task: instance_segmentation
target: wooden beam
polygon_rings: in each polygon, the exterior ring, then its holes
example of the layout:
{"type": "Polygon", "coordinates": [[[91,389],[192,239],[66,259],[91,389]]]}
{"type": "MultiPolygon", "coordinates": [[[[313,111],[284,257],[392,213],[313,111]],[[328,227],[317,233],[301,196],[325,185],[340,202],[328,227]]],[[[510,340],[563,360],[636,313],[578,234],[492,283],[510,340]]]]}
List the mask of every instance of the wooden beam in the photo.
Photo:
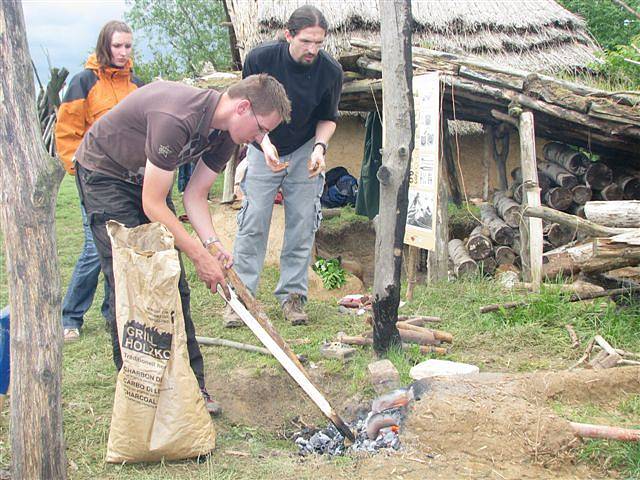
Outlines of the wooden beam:
{"type": "MultiPolygon", "coordinates": [[[[540,192],[536,161],[534,118],[532,112],[521,112],[519,126],[520,140],[521,164],[523,179],[524,195],[523,200],[527,206],[541,207],[540,192]]],[[[538,291],[541,285],[542,277],[543,233],[541,219],[530,217],[526,220],[522,220],[520,228],[521,240],[521,254],[524,280],[531,283],[534,290],[538,291]]]]}
{"type": "Polygon", "coordinates": [[[438,184],[435,217],[435,246],[433,251],[430,251],[427,260],[427,284],[445,280],[448,278],[448,248],[449,232],[448,223],[449,218],[448,211],[448,193],[446,185],[443,179],[447,178],[447,162],[440,156],[438,164],[438,184]]]}
{"type": "Polygon", "coordinates": [[[221,203],[229,203],[233,201],[234,197],[234,188],[235,174],[239,150],[241,146],[237,145],[234,148],[231,159],[227,163],[224,172],[224,178],[223,193],[221,203]]]}

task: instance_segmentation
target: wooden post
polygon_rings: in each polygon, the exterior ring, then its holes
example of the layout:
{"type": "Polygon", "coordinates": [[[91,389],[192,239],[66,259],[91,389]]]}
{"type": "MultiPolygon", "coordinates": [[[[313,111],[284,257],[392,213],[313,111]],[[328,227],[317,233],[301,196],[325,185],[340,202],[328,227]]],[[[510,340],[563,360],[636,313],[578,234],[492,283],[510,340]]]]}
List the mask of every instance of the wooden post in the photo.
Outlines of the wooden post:
{"type": "MultiPolygon", "coordinates": [[[[519,126],[521,162],[524,189],[523,202],[528,206],[537,207],[541,205],[536,159],[534,121],[532,112],[521,112],[519,126]]],[[[534,217],[529,217],[521,222],[520,227],[522,268],[524,280],[531,283],[535,291],[539,290],[541,284],[542,272],[543,237],[542,220],[534,217]]]]}
{"type": "MultiPolygon", "coordinates": [[[[483,178],[482,199],[487,202],[489,198],[489,191],[490,161],[493,157],[493,145],[494,127],[489,124],[483,124],[483,140],[484,138],[483,147],[482,163],[483,169],[483,178]]],[[[505,177],[506,175],[506,164],[505,166],[505,177]]]]}
{"type": "Polygon", "coordinates": [[[507,191],[508,185],[506,170],[506,164],[509,152],[510,132],[509,126],[505,123],[501,123],[497,128],[493,129],[492,143],[494,159],[496,163],[499,190],[507,191]]]}
{"type": "Polygon", "coordinates": [[[408,192],[410,161],[414,145],[415,117],[412,92],[411,9],[410,0],[379,1],[381,28],[383,77],[383,116],[385,120],[383,159],[377,175],[380,182],[380,207],[376,237],[373,314],[374,318],[373,329],[374,349],[378,355],[384,354],[391,345],[402,345],[396,324],[400,295],[400,282],[405,222],[408,206],[408,192]]]}
{"type": "Polygon", "coordinates": [[[229,203],[233,201],[234,197],[234,186],[236,166],[240,147],[239,145],[235,145],[232,156],[229,162],[227,162],[224,172],[224,178],[223,193],[221,203],[229,203]]]}
{"type": "Polygon", "coordinates": [[[450,126],[449,119],[441,115],[441,152],[444,152],[440,160],[446,162],[445,168],[440,170],[446,175],[439,178],[439,182],[443,183],[446,177],[448,182],[450,199],[458,206],[462,206],[462,192],[457,173],[457,168],[454,156],[454,151],[455,141],[452,137],[449,128],[450,126]]]}
{"type": "Polygon", "coordinates": [[[61,294],[55,234],[55,208],[58,190],[64,171],[58,161],[48,155],[44,149],[36,110],[35,91],[21,3],[15,0],[0,2],[0,57],[11,61],[3,61],[3,80],[0,84],[0,171],[0,222],[3,231],[11,321],[10,325],[11,385],[11,452],[12,466],[11,479],[66,479],[66,462],[62,430],[61,379],[62,357],[61,294]]]}
{"type": "Polygon", "coordinates": [[[408,246],[408,256],[406,264],[407,286],[406,297],[407,301],[411,301],[413,298],[413,294],[415,286],[417,282],[417,270],[419,254],[419,248],[414,246],[408,246]]]}
{"type": "MultiPolygon", "coordinates": [[[[448,220],[448,193],[444,179],[447,178],[447,164],[441,157],[439,163],[437,198],[437,203],[435,215],[435,250],[429,252],[427,260],[428,269],[427,280],[428,284],[448,279],[448,243],[449,239],[448,220]]],[[[441,129],[446,128],[445,122],[441,122],[441,129]]]]}

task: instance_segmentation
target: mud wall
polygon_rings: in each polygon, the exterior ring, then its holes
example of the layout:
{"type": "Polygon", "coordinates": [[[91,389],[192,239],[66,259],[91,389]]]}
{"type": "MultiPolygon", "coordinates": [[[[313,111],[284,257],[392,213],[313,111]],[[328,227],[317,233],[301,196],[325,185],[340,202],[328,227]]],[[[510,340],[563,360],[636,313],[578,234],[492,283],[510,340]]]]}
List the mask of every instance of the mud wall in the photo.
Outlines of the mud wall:
{"type": "MultiPolygon", "coordinates": [[[[355,177],[359,178],[364,150],[364,119],[356,116],[344,116],[338,122],[338,126],[330,145],[327,157],[327,169],[340,165],[344,166],[355,177]]],[[[482,162],[484,137],[481,133],[457,137],[457,149],[454,141],[454,157],[459,150],[459,162],[462,172],[462,180],[466,191],[469,198],[482,196],[483,169],[482,162]]],[[[507,175],[511,182],[510,171],[520,165],[520,155],[519,136],[515,132],[510,135],[509,155],[507,162],[507,175]]],[[[490,169],[489,173],[490,189],[497,188],[497,174],[495,162],[491,161],[489,165],[490,169]]],[[[542,158],[542,148],[547,141],[537,137],[536,142],[538,157],[542,158]]]]}

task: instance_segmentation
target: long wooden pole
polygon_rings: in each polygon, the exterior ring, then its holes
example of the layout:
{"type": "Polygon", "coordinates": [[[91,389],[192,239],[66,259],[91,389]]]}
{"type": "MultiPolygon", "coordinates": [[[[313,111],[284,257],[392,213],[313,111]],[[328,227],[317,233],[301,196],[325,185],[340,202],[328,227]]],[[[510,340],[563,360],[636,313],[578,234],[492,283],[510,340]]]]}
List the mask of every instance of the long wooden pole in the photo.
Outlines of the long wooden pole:
{"type": "MultiPolygon", "coordinates": [[[[524,198],[527,206],[540,207],[541,203],[536,161],[534,119],[532,112],[521,112],[519,124],[521,161],[523,180],[523,185],[525,193],[524,198]]],[[[542,279],[543,230],[541,219],[531,217],[522,221],[520,230],[521,234],[521,255],[525,280],[531,282],[534,291],[539,291],[542,279]]]]}
{"type": "Polygon", "coordinates": [[[411,0],[381,0],[379,4],[381,23],[381,40],[385,47],[382,53],[383,75],[383,116],[385,123],[382,165],[377,174],[380,181],[380,206],[376,236],[373,314],[374,349],[378,355],[385,353],[391,345],[401,345],[401,340],[395,324],[400,298],[400,285],[403,245],[408,204],[408,193],[410,161],[414,145],[415,114],[413,109],[411,46],[411,0]]]}
{"type": "Polygon", "coordinates": [[[61,388],[62,350],[63,346],[60,303],[61,293],[55,233],[55,209],[57,194],[64,172],[59,163],[47,154],[41,141],[41,131],[37,117],[33,78],[21,2],[13,0],[0,1],[0,58],[4,59],[0,96],[0,220],[3,230],[10,311],[11,401],[11,479],[66,479],[66,463],[62,426],[61,388]]]}
{"type": "MultiPolygon", "coordinates": [[[[581,294],[573,294],[568,297],[567,301],[572,302],[587,300],[598,298],[634,293],[640,291],[640,287],[629,287],[627,288],[621,288],[606,290],[601,292],[597,292],[581,294]]],[[[480,307],[479,311],[481,314],[493,312],[498,310],[515,308],[529,305],[531,301],[516,301],[512,302],[508,302],[503,304],[493,304],[480,307]]]]}

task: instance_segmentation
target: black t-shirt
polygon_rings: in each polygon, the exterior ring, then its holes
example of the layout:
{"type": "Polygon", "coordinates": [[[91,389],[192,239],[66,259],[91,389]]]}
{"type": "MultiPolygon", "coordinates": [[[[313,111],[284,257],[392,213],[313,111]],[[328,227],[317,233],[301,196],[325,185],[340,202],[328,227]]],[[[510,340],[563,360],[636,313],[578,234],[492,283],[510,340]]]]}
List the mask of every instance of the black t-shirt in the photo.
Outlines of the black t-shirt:
{"type": "Polygon", "coordinates": [[[289,43],[282,41],[271,41],[256,47],[248,53],[243,66],[243,78],[253,74],[268,73],[282,83],[292,104],[291,120],[288,124],[282,123],[268,135],[281,156],[290,154],[314,136],[318,121],[323,120],[335,121],[338,116],[338,107],[342,86],[342,67],[328,54],[321,50],[313,64],[309,66],[299,64],[293,60],[289,53],[289,43]]]}

